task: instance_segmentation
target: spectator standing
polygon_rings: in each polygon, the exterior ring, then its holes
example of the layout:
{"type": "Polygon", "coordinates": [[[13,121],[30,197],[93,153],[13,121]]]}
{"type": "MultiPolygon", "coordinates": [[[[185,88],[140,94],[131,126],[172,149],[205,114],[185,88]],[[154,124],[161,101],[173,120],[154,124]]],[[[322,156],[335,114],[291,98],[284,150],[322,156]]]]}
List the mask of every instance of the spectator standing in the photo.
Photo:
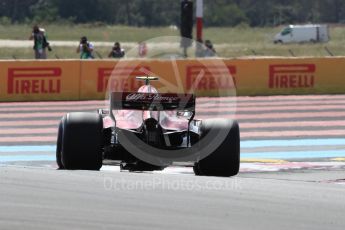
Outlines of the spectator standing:
{"type": "Polygon", "coordinates": [[[46,33],[45,35],[45,30],[37,25],[36,24],[33,28],[33,30],[31,36],[30,35],[29,40],[34,40],[34,44],[33,48],[35,52],[35,59],[45,59],[47,58],[46,49],[47,47],[50,52],[51,50],[51,48],[47,40],[46,33]]]}
{"type": "Polygon", "coordinates": [[[109,58],[123,58],[125,56],[125,52],[123,48],[122,50],[120,43],[119,42],[115,42],[113,47],[112,48],[112,49],[108,55],[109,58]]]}
{"type": "Polygon", "coordinates": [[[79,53],[80,53],[80,59],[92,59],[94,58],[93,53],[94,49],[94,45],[90,42],[88,40],[86,36],[84,36],[80,38],[80,43],[77,48],[76,52],[79,53]]]}
{"type": "Polygon", "coordinates": [[[144,58],[142,57],[146,57],[147,53],[148,49],[147,51],[147,46],[145,42],[139,42],[138,47],[138,53],[139,57],[144,58]]]}

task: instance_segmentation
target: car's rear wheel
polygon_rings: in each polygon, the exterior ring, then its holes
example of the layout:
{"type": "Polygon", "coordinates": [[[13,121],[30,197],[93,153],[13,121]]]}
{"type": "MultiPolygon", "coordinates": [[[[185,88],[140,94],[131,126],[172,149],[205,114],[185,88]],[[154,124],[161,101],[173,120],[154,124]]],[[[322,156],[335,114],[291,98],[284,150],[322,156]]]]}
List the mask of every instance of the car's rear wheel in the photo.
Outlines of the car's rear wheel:
{"type": "Polygon", "coordinates": [[[61,151],[60,149],[61,157],[61,161],[63,168],[68,169],[95,170],[99,170],[102,166],[103,152],[103,135],[102,131],[103,127],[103,121],[101,115],[95,113],[78,112],[74,113],[70,113],[64,116],[62,120],[61,151]]]}
{"type": "Polygon", "coordinates": [[[201,139],[211,132],[213,133],[224,132],[228,132],[228,133],[222,143],[209,155],[195,164],[193,168],[195,175],[214,176],[220,176],[227,177],[237,175],[239,171],[240,165],[240,134],[238,122],[227,119],[212,119],[208,120],[203,120],[201,127],[202,134],[201,139]]]}
{"type": "Polygon", "coordinates": [[[56,162],[58,166],[58,169],[64,169],[64,167],[62,163],[61,155],[62,145],[63,126],[63,121],[60,121],[58,129],[57,143],[56,150],[56,162]]]}

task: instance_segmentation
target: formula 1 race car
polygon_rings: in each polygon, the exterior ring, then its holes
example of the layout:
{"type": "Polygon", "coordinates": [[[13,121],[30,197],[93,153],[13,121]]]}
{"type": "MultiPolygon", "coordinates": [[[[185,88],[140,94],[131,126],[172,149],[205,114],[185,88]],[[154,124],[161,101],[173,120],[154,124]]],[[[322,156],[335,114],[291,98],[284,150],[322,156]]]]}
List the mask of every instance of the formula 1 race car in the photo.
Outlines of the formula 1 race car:
{"type": "Polygon", "coordinates": [[[223,118],[202,120],[194,119],[195,111],[195,96],[191,94],[158,93],[155,87],[151,86],[150,81],[159,79],[155,77],[144,76],[146,77],[137,77],[138,80],[144,80],[146,84],[139,88],[138,92],[111,92],[109,110],[101,109],[96,112],[75,112],[66,114],[62,119],[59,125],[56,152],[56,160],[60,169],[100,170],[104,161],[118,163],[122,170],[137,171],[144,171],[161,170],[170,165],[182,163],[186,166],[193,166],[194,175],[217,176],[234,176],[239,172],[240,162],[240,143],[239,126],[237,122],[232,120],[223,118]]]}

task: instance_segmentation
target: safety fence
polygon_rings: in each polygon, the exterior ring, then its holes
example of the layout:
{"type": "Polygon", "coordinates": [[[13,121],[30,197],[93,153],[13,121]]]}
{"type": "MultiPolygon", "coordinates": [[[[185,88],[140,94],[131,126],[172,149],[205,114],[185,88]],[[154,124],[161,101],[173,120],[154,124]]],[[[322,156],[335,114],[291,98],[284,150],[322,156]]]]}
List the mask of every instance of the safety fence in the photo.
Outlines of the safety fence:
{"type": "Polygon", "coordinates": [[[345,57],[330,57],[328,58],[265,58],[243,59],[216,59],[174,60],[123,60],[119,61],[85,60],[5,61],[0,61],[0,101],[33,101],[56,100],[80,100],[105,99],[108,88],[112,91],[136,91],[143,82],[134,80],[137,75],[154,75],[160,77],[160,81],[152,83],[163,92],[194,92],[200,96],[220,96],[232,91],[241,96],[298,94],[338,94],[345,93],[345,57]]]}

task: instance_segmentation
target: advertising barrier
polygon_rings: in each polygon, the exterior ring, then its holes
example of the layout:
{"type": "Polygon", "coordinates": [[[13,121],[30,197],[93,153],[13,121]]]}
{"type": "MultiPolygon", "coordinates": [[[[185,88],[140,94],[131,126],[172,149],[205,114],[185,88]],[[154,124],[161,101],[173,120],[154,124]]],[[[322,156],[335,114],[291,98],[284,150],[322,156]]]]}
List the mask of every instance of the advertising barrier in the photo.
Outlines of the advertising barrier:
{"type": "Polygon", "coordinates": [[[143,83],[135,79],[135,76],[145,75],[145,70],[150,71],[151,68],[147,65],[141,65],[137,61],[123,62],[112,61],[99,61],[81,62],[81,83],[80,87],[81,93],[81,99],[104,99],[107,95],[108,90],[113,91],[136,91],[143,83]]]}
{"type": "Polygon", "coordinates": [[[234,65],[237,70],[236,79],[238,95],[246,95],[250,96],[261,95],[313,94],[334,94],[345,93],[345,89],[344,85],[345,81],[344,77],[345,71],[344,65],[345,63],[345,58],[340,57],[338,58],[277,58],[251,59],[233,60],[235,61],[225,60],[226,65],[234,65]]]}
{"type": "Polygon", "coordinates": [[[52,100],[76,100],[80,98],[79,92],[80,68],[80,61],[67,60],[65,61],[0,61],[0,101],[29,101],[52,100]]]}
{"type": "Polygon", "coordinates": [[[77,100],[104,99],[109,91],[136,91],[144,82],[135,80],[135,76],[150,75],[160,76],[160,80],[152,83],[162,92],[178,93],[193,92],[200,96],[217,96],[221,93],[236,90],[237,95],[244,96],[296,94],[336,94],[345,93],[345,57],[340,57],[330,58],[254,58],[232,59],[160,60],[99,60],[73,60],[15,61],[0,61],[0,101],[30,101],[53,100],[77,100]]]}

